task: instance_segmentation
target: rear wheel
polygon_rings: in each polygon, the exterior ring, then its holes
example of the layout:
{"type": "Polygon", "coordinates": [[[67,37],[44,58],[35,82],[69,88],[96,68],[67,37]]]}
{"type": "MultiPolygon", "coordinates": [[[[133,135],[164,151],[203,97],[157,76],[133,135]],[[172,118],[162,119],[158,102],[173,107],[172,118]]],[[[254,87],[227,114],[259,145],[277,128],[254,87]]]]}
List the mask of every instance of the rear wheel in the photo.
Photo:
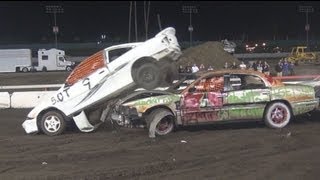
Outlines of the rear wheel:
{"type": "Polygon", "coordinates": [[[28,73],[28,68],[24,67],[22,70],[22,72],[26,73],[27,71],[28,73]]]}
{"type": "Polygon", "coordinates": [[[291,118],[291,113],[289,107],[285,104],[281,102],[276,102],[269,105],[266,110],[264,119],[267,126],[271,128],[282,128],[286,126],[289,122],[291,118]]]}
{"type": "Polygon", "coordinates": [[[46,135],[53,136],[61,134],[65,131],[66,127],[66,123],[64,119],[62,114],[56,111],[47,111],[42,117],[40,123],[40,127],[41,129],[46,135]]]}
{"type": "Polygon", "coordinates": [[[44,66],[42,69],[43,72],[46,72],[47,70],[48,69],[44,66]]]}
{"type": "Polygon", "coordinates": [[[148,90],[151,90],[157,87],[159,87],[161,79],[160,72],[159,68],[153,63],[146,63],[144,64],[143,64],[135,70],[134,74],[135,74],[133,79],[137,82],[136,83],[138,86],[148,90]]]}
{"type": "Polygon", "coordinates": [[[169,110],[165,109],[157,109],[153,111],[152,111],[148,117],[147,118],[147,126],[149,130],[149,133],[152,133],[154,130],[155,135],[157,135],[161,136],[166,135],[170,133],[174,130],[174,122],[175,118],[173,114],[169,110]]]}

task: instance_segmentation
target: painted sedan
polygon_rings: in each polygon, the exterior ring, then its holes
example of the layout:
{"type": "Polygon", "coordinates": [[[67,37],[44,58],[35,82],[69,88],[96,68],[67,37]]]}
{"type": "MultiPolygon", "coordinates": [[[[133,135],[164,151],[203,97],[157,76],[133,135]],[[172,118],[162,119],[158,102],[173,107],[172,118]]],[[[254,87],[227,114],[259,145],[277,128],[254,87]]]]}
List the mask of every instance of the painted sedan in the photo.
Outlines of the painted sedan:
{"type": "Polygon", "coordinates": [[[319,104],[319,100],[315,96],[315,92],[313,87],[304,85],[285,85],[259,72],[246,70],[222,70],[224,71],[209,72],[204,74],[189,85],[183,91],[171,92],[164,91],[154,92],[146,91],[133,94],[123,99],[117,103],[111,117],[112,121],[119,125],[126,126],[130,126],[139,124],[144,125],[149,129],[149,136],[154,137],[157,135],[165,135],[173,131],[176,126],[182,126],[221,122],[252,120],[264,120],[265,124],[272,128],[282,128],[286,126],[292,117],[298,115],[310,112],[318,108],[319,104]]]}

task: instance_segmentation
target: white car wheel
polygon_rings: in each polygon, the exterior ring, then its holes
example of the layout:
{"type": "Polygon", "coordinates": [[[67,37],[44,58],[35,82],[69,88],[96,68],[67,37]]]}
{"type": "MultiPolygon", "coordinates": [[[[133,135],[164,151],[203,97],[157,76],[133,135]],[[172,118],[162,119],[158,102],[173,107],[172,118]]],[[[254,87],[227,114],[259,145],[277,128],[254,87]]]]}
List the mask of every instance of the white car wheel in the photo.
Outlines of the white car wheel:
{"type": "Polygon", "coordinates": [[[147,63],[143,64],[137,69],[135,78],[137,82],[136,82],[138,86],[143,88],[147,90],[151,90],[157,87],[159,87],[161,79],[160,72],[159,68],[153,63],[147,63]]]}
{"type": "Polygon", "coordinates": [[[62,115],[59,113],[55,111],[49,111],[42,116],[41,121],[41,130],[46,134],[50,136],[58,135],[64,132],[66,125],[65,121],[62,115]]]}
{"type": "Polygon", "coordinates": [[[265,122],[268,127],[273,128],[282,128],[286,126],[289,122],[291,118],[291,113],[289,107],[285,104],[281,102],[276,102],[272,104],[268,106],[268,107],[265,114],[265,122]]]}

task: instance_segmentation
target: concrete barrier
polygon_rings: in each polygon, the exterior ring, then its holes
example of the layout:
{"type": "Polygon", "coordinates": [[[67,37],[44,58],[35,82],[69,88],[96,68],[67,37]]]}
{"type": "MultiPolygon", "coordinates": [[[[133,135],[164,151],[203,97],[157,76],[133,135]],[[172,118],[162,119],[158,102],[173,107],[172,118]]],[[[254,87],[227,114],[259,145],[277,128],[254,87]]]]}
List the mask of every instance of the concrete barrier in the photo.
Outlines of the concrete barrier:
{"type": "Polygon", "coordinates": [[[0,109],[10,108],[10,94],[7,92],[0,92],[0,109]]]}
{"type": "Polygon", "coordinates": [[[11,98],[11,102],[10,107],[13,108],[32,108],[36,106],[40,102],[43,97],[47,96],[56,91],[29,91],[27,92],[16,92],[12,93],[11,98]]]}

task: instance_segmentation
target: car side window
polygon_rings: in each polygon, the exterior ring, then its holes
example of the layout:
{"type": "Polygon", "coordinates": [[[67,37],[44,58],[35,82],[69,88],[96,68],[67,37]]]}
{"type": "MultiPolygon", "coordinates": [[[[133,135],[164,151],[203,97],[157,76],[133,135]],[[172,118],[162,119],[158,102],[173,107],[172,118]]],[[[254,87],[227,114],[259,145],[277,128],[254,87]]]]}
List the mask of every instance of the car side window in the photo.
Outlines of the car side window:
{"type": "Polygon", "coordinates": [[[257,76],[249,75],[245,75],[241,78],[242,80],[241,85],[241,89],[259,89],[267,87],[265,85],[265,84],[261,78],[257,76]]]}
{"type": "Polygon", "coordinates": [[[219,92],[223,91],[224,81],[224,80],[223,76],[213,76],[215,77],[210,77],[200,80],[195,86],[196,91],[194,92],[219,92]]]}
{"type": "Polygon", "coordinates": [[[116,49],[108,51],[109,63],[121,56],[133,48],[118,48],[120,49],[116,49]]]}

